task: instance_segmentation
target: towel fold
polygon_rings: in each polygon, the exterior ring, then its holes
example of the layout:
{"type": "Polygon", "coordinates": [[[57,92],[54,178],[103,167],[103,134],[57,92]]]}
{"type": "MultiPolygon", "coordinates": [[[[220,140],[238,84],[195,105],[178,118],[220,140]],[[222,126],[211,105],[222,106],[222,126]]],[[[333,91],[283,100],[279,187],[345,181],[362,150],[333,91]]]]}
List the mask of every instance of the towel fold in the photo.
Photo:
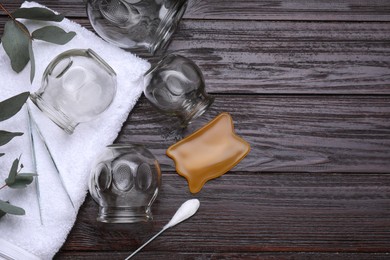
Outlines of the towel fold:
{"type": "MultiPolygon", "coordinates": [[[[25,189],[15,190],[6,187],[0,191],[0,199],[5,200],[26,210],[25,216],[6,215],[0,219],[0,256],[15,254],[19,250],[10,250],[10,243],[27,253],[19,256],[22,260],[29,253],[37,256],[42,259],[51,259],[63,244],[76,219],[77,212],[84,200],[87,193],[89,173],[93,161],[105,146],[113,143],[129,113],[135,104],[142,92],[141,80],[143,75],[150,66],[148,62],[105,42],[93,33],[68,19],[64,19],[61,23],[23,21],[30,32],[43,26],[51,24],[58,26],[67,31],[74,31],[78,34],[68,43],[64,45],[57,45],[40,41],[33,41],[33,48],[35,55],[36,72],[34,83],[30,85],[29,76],[30,70],[29,65],[19,74],[12,71],[9,59],[0,45],[0,70],[1,76],[0,101],[25,91],[35,92],[40,86],[42,74],[49,62],[56,56],[64,51],[71,49],[92,49],[108,63],[117,72],[117,94],[111,106],[95,120],[80,124],[72,135],[68,135],[52,122],[30,102],[32,114],[45,138],[64,180],[65,185],[75,205],[75,210],[69,201],[49,156],[36,132],[35,134],[38,174],[42,213],[42,225],[38,207],[36,186],[32,184],[25,189]]],[[[13,160],[21,156],[21,161],[24,166],[22,172],[35,172],[32,160],[28,130],[28,122],[27,111],[25,106],[17,115],[5,121],[1,122],[0,129],[15,132],[24,132],[23,136],[17,137],[7,144],[0,147],[0,151],[6,154],[0,158],[0,185],[7,176],[13,160]]],[[[21,7],[32,7],[43,6],[33,2],[25,2],[21,7]]]]}

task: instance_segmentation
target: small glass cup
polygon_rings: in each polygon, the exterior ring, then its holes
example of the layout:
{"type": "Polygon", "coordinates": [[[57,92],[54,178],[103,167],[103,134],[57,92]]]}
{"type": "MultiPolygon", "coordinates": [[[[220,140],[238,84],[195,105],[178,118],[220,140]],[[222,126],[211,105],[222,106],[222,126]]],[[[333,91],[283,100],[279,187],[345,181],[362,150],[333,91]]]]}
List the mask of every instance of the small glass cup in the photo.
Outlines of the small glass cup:
{"type": "Polygon", "coordinates": [[[210,107],[215,98],[206,94],[204,79],[201,71],[197,65],[189,59],[177,54],[169,54],[162,59],[157,65],[145,73],[144,78],[144,94],[151,104],[164,114],[176,116],[180,119],[182,128],[186,127],[191,121],[200,116],[210,107]]]}
{"type": "Polygon", "coordinates": [[[161,170],[158,162],[151,152],[142,146],[138,145],[112,145],[107,147],[103,153],[98,158],[91,172],[89,184],[89,189],[93,198],[99,205],[98,221],[108,223],[131,223],[152,220],[151,206],[156,198],[158,194],[161,183],[161,170]]]}
{"type": "Polygon", "coordinates": [[[88,0],[87,5],[87,13],[91,24],[97,34],[107,41],[125,49],[146,49],[153,54],[157,51],[165,49],[180,20],[184,13],[187,5],[187,0],[88,0]]]}
{"type": "Polygon", "coordinates": [[[109,107],[113,100],[116,93],[116,74],[110,66],[91,49],[73,49],[62,53],[52,60],[44,72],[41,87],[36,93],[32,93],[30,97],[34,104],[67,133],[72,134],[76,126],[81,122],[89,121],[95,118],[109,107]]]}

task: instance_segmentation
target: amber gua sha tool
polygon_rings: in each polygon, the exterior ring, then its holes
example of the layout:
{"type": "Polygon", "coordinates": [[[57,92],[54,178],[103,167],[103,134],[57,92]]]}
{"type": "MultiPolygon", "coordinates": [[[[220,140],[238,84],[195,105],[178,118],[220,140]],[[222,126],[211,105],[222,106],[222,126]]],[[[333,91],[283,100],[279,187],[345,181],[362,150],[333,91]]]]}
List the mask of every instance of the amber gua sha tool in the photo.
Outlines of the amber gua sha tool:
{"type": "Polygon", "coordinates": [[[219,177],[230,170],[244,158],[250,152],[250,145],[244,140],[235,134],[232,117],[227,113],[222,113],[207,124],[192,134],[168,148],[166,154],[174,160],[178,174],[186,178],[188,182],[190,192],[195,193],[199,192],[207,181],[219,177]]]}

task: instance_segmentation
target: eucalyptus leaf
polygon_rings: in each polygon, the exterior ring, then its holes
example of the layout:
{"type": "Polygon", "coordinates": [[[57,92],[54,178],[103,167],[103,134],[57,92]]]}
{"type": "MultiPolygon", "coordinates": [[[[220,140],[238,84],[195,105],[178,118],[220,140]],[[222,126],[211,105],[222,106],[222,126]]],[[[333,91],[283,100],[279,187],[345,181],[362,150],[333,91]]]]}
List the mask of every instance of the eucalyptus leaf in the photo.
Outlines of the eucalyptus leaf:
{"type": "Polygon", "coordinates": [[[24,178],[25,177],[34,177],[39,175],[36,173],[19,173],[17,176],[17,177],[20,176],[24,178]]]}
{"type": "Polygon", "coordinates": [[[5,181],[8,186],[13,184],[16,179],[17,171],[19,163],[19,159],[15,159],[11,167],[8,177],[5,181]]]}
{"type": "MultiPolygon", "coordinates": [[[[15,180],[12,184],[8,184],[7,183],[8,187],[15,189],[19,189],[27,187],[27,185],[31,184],[33,181],[33,177],[37,175],[36,174],[24,173],[20,173],[22,174],[18,174],[15,178],[15,180]]],[[[7,182],[8,177],[5,181],[7,182]]]]}
{"type": "Polygon", "coordinates": [[[0,146],[7,144],[10,140],[11,141],[14,137],[23,135],[23,133],[19,132],[11,132],[0,130],[0,146]]]}
{"type": "Polygon", "coordinates": [[[5,213],[16,215],[25,215],[25,210],[19,207],[12,205],[8,202],[7,202],[0,200],[0,211],[4,212],[5,213]]]}
{"type": "Polygon", "coordinates": [[[17,21],[12,20],[6,22],[4,29],[4,33],[1,39],[3,47],[6,53],[11,61],[11,66],[14,71],[18,73],[24,69],[30,59],[29,54],[28,47],[30,39],[30,35],[28,29],[21,23],[17,21]]]}
{"type": "Polygon", "coordinates": [[[3,211],[1,209],[0,212],[0,218],[1,218],[5,215],[7,214],[3,211]]]}
{"type": "Polygon", "coordinates": [[[32,41],[30,38],[29,43],[29,54],[31,67],[30,74],[30,83],[32,83],[34,78],[35,72],[35,60],[33,51],[32,46],[32,41]]]}
{"type": "Polygon", "coordinates": [[[23,18],[33,20],[50,21],[59,22],[63,20],[64,16],[60,14],[56,14],[52,11],[45,8],[35,7],[31,8],[20,8],[13,12],[12,15],[15,18],[23,18]]]}
{"type": "Polygon", "coordinates": [[[76,33],[72,31],[67,33],[62,28],[55,26],[46,26],[36,30],[32,33],[32,37],[35,39],[41,40],[56,44],[63,45],[70,41],[76,34],[76,33]]]}
{"type": "Polygon", "coordinates": [[[0,103],[0,122],[8,119],[13,116],[18,112],[19,112],[29,96],[30,92],[24,92],[5,100],[1,102],[0,103]]]}

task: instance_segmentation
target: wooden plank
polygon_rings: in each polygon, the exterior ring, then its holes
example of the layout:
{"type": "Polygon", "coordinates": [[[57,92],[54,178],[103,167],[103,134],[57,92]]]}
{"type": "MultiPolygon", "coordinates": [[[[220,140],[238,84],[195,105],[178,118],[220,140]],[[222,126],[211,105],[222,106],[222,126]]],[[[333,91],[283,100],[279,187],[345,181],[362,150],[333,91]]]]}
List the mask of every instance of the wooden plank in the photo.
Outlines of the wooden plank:
{"type": "MultiPolygon", "coordinates": [[[[256,0],[236,1],[214,0],[190,0],[184,19],[199,19],[203,20],[207,19],[250,20],[292,20],[309,21],[313,20],[334,21],[390,21],[390,3],[386,0],[359,1],[353,0],[344,0],[340,1],[334,0],[322,1],[308,0],[282,0],[284,1],[272,0],[262,1],[256,0]]],[[[80,0],[46,0],[44,1],[38,1],[55,10],[61,12],[70,17],[86,17],[85,6],[84,2],[80,0]]],[[[24,0],[5,0],[1,2],[11,10],[18,8],[24,0]]]]}
{"type": "MultiPolygon", "coordinates": [[[[365,260],[374,259],[378,259],[388,260],[390,254],[386,253],[321,253],[315,252],[311,253],[305,252],[267,252],[249,253],[245,252],[239,253],[209,252],[205,253],[189,252],[175,252],[175,253],[163,251],[151,252],[147,252],[141,251],[140,255],[138,255],[138,259],[150,259],[179,260],[209,259],[250,260],[257,260],[261,259],[265,260],[284,259],[309,259],[326,260],[330,259],[335,260],[355,260],[360,259],[365,260]]],[[[125,259],[131,252],[126,253],[114,251],[110,252],[78,252],[80,251],[70,252],[66,251],[64,252],[60,252],[54,259],[84,260],[91,259],[96,260],[119,259],[125,259]]]]}
{"type": "MultiPolygon", "coordinates": [[[[216,93],[289,93],[296,94],[300,93],[351,94],[390,94],[390,26],[385,23],[339,23],[253,22],[249,23],[237,21],[232,22],[210,21],[184,21],[174,36],[168,51],[177,52],[195,61],[202,69],[209,91],[216,93]]],[[[76,20],[91,30],[92,28],[87,20],[76,20]]],[[[137,53],[153,62],[162,57],[156,57],[152,59],[143,53],[137,53]]],[[[0,19],[0,34],[2,34],[5,19],[0,19]]]]}
{"type": "MultiPolygon", "coordinates": [[[[216,95],[216,101],[207,113],[193,122],[183,134],[185,136],[199,128],[219,113],[224,111],[231,113],[235,124],[236,132],[251,144],[252,149],[249,155],[233,169],[251,172],[265,171],[278,172],[288,171],[293,172],[370,172],[374,173],[389,172],[390,166],[390,96],[356,96],[352,97],[340,96],[262,96],[244,95],[240,96],[216,95]]],[[[160,114],[152,109],[147,100],[143,97],[130,115],[121,132],[117,142],[132,143],[141,143],[153,151],[162,165],[164,170],[173,170],[174,162],[165,155],[166,149],[175,142],[175,135],[170,134],[174,129],[175,119],[160,114]]]]}
{"type": "Polygon", "coordinates": [[[208,182],[200,192],[194,196],[189,193],[185,180],[176,174],[163,172],[161,192],[152,208],[155,220],[150,223],[128,224],[100,224],[96,223],[97,205],[89,196],[80,211],[75,225],[62,249],[63,252],[72,251],[89,251],[93,250],[106,251],[131,252],[162,228],[169,220],[179,206],[187,199],[197,197],[201,203],[198,213],[190,219],[171,229],[145,248],[146,253],[155,254],[159,252],[186,253],[209,253],[214,252],[222,254],[244,252],[251,254],[262,252],[319,252],[362,253],[366,252],[389,253],[390,243],[390,174],[293,174],[289,173],[277,174],[268,174],[260,173],[251,175],[235,173],[226,174],[219,178],[208,182]]]}
{"type": "Polygon", "coordinates": [[[260,0],[236,1],[214,0],[195,0],[190,2],[189,8],[185,17],[193,19],[209,19],[270,20],[287,20],[310,21],[317,21],[321,20],[332,21],[390,21],[390,5],[389,1],[383,0],[365,1],[345,0],[341,1],[333,0],[324,1],[308,0],[284,0],[280,1],[276,0],[258,1],[260,0]]]}
{"type": "Polygon", "coordinates": [[[204,21],[182,23],[179,30],[174,36],[169,51],[179,51],[184,55],[194,60],[201,68],[204,74],[207,86],[214,92],[227,93],[314,93],[341,94],[390,94],[390,26],[385,23],[342,23],[272,22],[204,21]]]}
{"type": "MultiPolygon", "coordinates": [[[[253,22],[249,24],[242,22],[183,22],[168,48],[168,52],[175,52],[193,60],[202,68],[208,90],[215,93],[265,93],[269,94],[278,93],[303,94],[390,94],[390,27],[385,23],[317,23],[275,22],[253,22]]],[[[137,53],[154,63],[162,57],[151,58],[143,53],[137,53]]],[[[84,25],[92,30],[89,24],[84,21],[84,25]]]]}

